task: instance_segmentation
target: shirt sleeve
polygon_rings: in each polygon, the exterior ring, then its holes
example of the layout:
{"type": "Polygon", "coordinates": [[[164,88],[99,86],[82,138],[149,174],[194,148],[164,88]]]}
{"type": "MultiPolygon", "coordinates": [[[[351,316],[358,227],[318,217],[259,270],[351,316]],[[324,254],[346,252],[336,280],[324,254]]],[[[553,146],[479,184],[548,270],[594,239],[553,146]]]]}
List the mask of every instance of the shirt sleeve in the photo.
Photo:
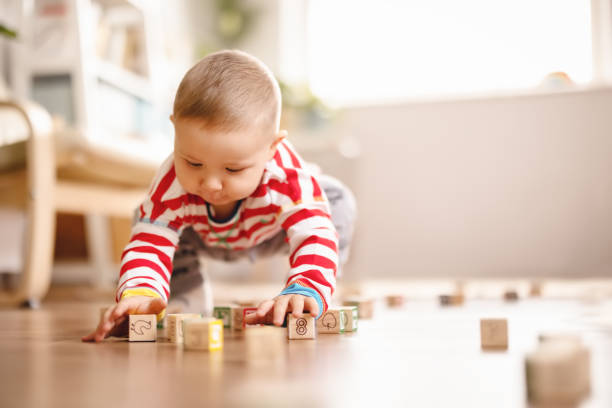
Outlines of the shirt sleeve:
{"type": "Polygon", "coordinates": [[[150,192],[138,209],[132,230],[130,240],[122,255],[118,287],[116,293],[117,302],[129,293],[139,292],[143,290],[152,295],[158,295],[167,302],[170,294],[169,284],[172,271],[172,260],[178,243],[180,232],[183,226],[184,210],[181,191],[170,158],[164,164],[153,181],[150,192]]]}

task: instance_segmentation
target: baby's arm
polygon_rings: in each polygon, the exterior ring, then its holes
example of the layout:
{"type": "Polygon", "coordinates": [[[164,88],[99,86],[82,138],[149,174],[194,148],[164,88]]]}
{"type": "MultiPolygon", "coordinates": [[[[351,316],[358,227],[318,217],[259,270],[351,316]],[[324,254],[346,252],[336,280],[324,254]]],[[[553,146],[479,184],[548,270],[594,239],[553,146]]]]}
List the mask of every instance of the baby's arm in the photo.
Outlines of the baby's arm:
{"type": "Polygon", "coordinates": [[[158,314],[158,319],[163,316],[169,295],[169,283],[172,271],[172,260],[179,238],[179,232],[183,225],[184,213],[181,204],[184,190],[177,184],[171,157],[162,166],[153,183],[149,194],[138,210],[138,219],[132,229],[130,241],[123,252],[116,296],[117,304],[109,309],[101,319],[97,329],[87,336],[83,337],[84,341],[99,341],[109,335],[121,331],[121,325],[129,314],[158,314]]]}
{"type": "Polygon", "coordinates": [[[167,231],[162,227],[139,222],[133,228],[131,240],[123,253],[117,295],[117,304],[109,309],[101,318],[97,330],[82,338],[85,341],[100,341],[109,335],[122,334],[122,324],[129,314],[158,314],[158,320],[163,316],[169,294],[169,281],[172,268],[172,255],[176,247],[169,239],[177,239],[172,231],[167,231]]]}
{"type": "Polygon", "coordinates": [[[133,227],[131,240],[123,253],[117,295],[117,304],[109,309],[101,318],[96,330],[81,339],[85,341],[100,341],[109,335],[122,334],[122,324],[129,314],[158,314],[158,320],[163,316],[169,294],[169,281],[172,268],[172,256],[176,247],[170,239],[178,240],[173,231],[169,231],[163,227],[140,222],[133,227]]]}
{"type": "Polygon", "coordinates": [[[301,187],[311,182],[311,196],[285,204],[279,220],[287,234],[290,250],[289,260],[291,267],[285,288],[278,296],[259,305],[257,312],[247,317],[246,324],[264,323],[281,325],[288,310],[298,317],[306,310],[318,318],[326,311],[336,284],[336,273],[338,261],[338,236],[331,219],[329,205],[315,179],[298,172],[301,187]]]}
{"type": "Polygon", "coordinates": [[[301,317],[303,312],[306,311],[318,318],[326,311],[336,283],[335,277],[338,259],[337,250],[337,234],[329,216],[324,211],[318,210],[312,212],[300,210],[297,217],[293,220],[289,216],[288,223],[295,222],[287,229],[291,255],[289,259],[291,266],[290,274],[285,289],[275,298],[262,302],[258,307],[258,312],[245,316],[245,324],[274,324],[278,326],[282,325],[285,315],[290,310],[295,317],[301,317]]]}

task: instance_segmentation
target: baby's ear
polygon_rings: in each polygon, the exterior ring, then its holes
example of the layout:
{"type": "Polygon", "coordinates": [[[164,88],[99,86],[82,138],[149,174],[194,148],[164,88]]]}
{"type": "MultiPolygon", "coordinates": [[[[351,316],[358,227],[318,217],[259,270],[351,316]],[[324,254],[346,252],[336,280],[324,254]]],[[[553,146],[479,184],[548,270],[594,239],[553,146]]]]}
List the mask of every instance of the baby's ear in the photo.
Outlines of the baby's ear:
{"type": "Polygon", "coordinates": [[[170,120],[173,124],[175,123],[175,119],[173,114],[171,114],[169,118],[170,120]]]}
{"type": "Polygon", "coordinates": [[[275,137],[271,145],[270,144],[270,149],[271,157],[273,157],[275,153],[279,143],[288,136],[288,132],[285,130],[280,130],[275,136],[275,137]]]}
{"type": "Polygon", "coordinates": [[[288,136],[288,134],[287,130],[282,129],[278,131],[278,132],[275,139],[275,143],[277,146],[277,144],[288,136]]]}

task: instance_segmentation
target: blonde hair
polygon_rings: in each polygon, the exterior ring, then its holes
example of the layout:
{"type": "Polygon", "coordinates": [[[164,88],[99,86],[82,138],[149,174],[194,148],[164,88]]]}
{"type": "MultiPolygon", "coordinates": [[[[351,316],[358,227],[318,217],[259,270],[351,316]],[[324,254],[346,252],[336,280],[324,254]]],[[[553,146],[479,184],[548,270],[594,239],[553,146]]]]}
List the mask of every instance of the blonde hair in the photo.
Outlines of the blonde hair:
{"type": "Polygon", "coordinates": [[[184,76],[178,88],[174,102],[173,113],[175,118],[194,119],[203,121],[205,126],[224,131],[238,130],[254,126],[273,126],[275,131],[278,131],[281,106],[281,98],[279,86],[271,71],[258,59],[244,52],[233,50],[224,50],[208,55],[193,66],[184,76]]]}

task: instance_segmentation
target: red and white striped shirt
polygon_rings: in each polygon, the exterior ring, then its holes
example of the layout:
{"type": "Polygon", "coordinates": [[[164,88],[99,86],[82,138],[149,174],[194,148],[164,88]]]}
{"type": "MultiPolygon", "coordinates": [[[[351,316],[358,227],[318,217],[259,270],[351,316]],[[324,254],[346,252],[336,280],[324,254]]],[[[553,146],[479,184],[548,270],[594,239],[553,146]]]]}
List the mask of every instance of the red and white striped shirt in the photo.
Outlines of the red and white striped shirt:
{"type": "Polygon", "coordinates": [[[169,283],[172,271],[172,260],[183,228],[190,226],[198,233],[206,246],[226,248],[236,250],[250,248],[274,236],[282,230],[286,232],[289,249],[290,272],[285,287],[296,284],[317,292],[326,311],[335,287],[338,261],[338,236],[331,219],[329,203],[316,179],[286,138],[279,144],[275,156],[266,165],[260,185],[250,196],[243,200],[233,217],[225,223],[218,223],[209,217],[205,201],[198,196],[187,193],[176,178],[172,154],[161,166],[152,184],[151,190],[139,209],[138,219],[133,227],[130,241],[122,255],[120,275],[116,298],[120,299],[125,289],[151,289],[167,301],[169,296],[169,283]]]}

